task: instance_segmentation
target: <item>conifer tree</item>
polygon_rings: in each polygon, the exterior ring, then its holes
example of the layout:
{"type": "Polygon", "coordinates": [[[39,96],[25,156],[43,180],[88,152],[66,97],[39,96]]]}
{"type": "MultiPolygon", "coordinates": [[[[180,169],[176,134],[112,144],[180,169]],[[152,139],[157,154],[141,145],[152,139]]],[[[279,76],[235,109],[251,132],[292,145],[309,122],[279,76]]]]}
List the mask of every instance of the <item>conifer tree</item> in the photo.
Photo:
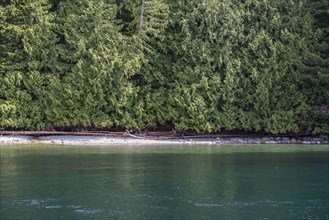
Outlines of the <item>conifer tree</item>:
{"type": "Polygon", "coordinates": [[[304,57],[314,37],[312,26],[312,19],[305,6],[303,1],[279,1],[275,2],[265,1],[246,1],[239,3],[230,0],[222,1],[181,1],[171,2],[171,22],[165,36],[167,41],[158,47],[159,52],[144,70],[142,83],[145,87],[143,93],[147,100],[155,100],[147,109],[154,120],[164,124],[168,120],[173,122],[178,129],[189,129],[199,131],[217,131],[221,129],[232,130],[238,129],[249,130],[264,130],[275,133],[294,132],[298,131],[298,121],[305,115],[307,108],[305,101],[297,88],[297,79],[296,64],[304,57]],[[166,99],[158,98],[165,95],[166,99]]]}
{"type": "Polygon", "coordinates": [[[49,96],[51,104],[47,110],[47,116],[57,126],[63,127],[67,126],[108,128],[114,126],[123,126],[133,122],[125,109],[134,90],[128,78],[132,76],[138,68],[137,58],[131,55],[133,49],[127,38],[120,33],[120,28],[115,22],[117,10],[116,4],[103,0],[68,0],[60,3],[57,18],[58,28],[57,32],[61,40],[57,45],[57,49],[58,65],[54,68],[58,76],[52,80],[49,96]]]}
{"type": "Polygon", "coordinates": [[[298,67],[302,78],[301,85],[306,91],[311,110],[309,113],[312,121],[305,124],[303,129],[310,130],[313,126],[315,132],[329,132],[329,57],[329,23],[328,25],[329,15],[328,11],[329,5],[328,1],[318,0],[310,2],[310,7],[314,9],[315,24],[319,35],[318,39],[314,41],[314,49],[309,50],[308,57],[300,63],[298,67]]]}
{"type": "Polygon", "coordinates": [[[126,109],[131,117],[135,120],[135,124],[134,128],[139,128],[151,127],[161,123],[155,119],[157,112],[150,113],[147,109],[154,104],[163,99],[163,96],[152,97],[154,94],[145,94],[143,91],[150,86],[143,79],[151,78],[149,75],[150,68],[149,61],[158,59],[158,52],[157,50],[164,40],[165,30],[169,21],[169,7],[165,0],[158,1],[152,0],[136,0],[134,1],[122,1],[119,5],[119,17],[121,20],[121,25],[124,28],[119,31],[127,36],[133,47],[133,52],[132,56],[135,57],[140,66],[136,70],[136,74],[132,76],[129,80],[133,85],[136,93],[131,98],[131,105],[126,109]]]}
{"type": "Polygon", "coordinates": [[[0,6],[0,68],[0,129],[41,129],[44,125],[44,114],[43,109],[46,104],[45,95],[45,90],[47,82],[47,75],[52,58],[50,56],[54,40],[54,36],[51,31],[51,16],[48,12],[50,5],[47,0],[15,1],[8,0],[0,6]]]}
{"type": "Polygon", "coordinates": [[[249,88],[242,89],[240,93],[236,93],[240,99],[239,108],[243,110],[239,120],[243,122],[249,119],[243,116],[254,113],[258,122],[253,129],[264,129],[273,133],[297,132],[299,129],[299,121],[304,118],[307,111],[307,106],[304,98],[297,86],[298,74],[296,66],[301,60],[305,58],[309,49],[311,48],[312,42],[316,36],[313,32],[312,22],[313,20],[309,10],[306,6],[307,1],[278,1],[274,2],[258,1],[246,1],[244,5],[244,12],[243,19],[245,23],[243,33],[247,37],[246,41],[242,42],[244,46],[239,52],[239,60],[241,60],[242,85],[248,85],[249,88]]]}
{"type": "Polygon", "coordinates": [[[49,121],[59,128],[83,127],[101,129],[107,128],[138,129],[163,127],[202,132],[211,132],[223,130],[241,130],[264,131],[275,133],[297,132],[311,122],[319,130],[325,131],[328,120],[328,46],[327,1],[293,0],[288,1],[250,0],[241,1],[229,0],[175,0],[38,0],[20,1],[6,0],[0,7],[0,129],[40,129],[49,121]]]}

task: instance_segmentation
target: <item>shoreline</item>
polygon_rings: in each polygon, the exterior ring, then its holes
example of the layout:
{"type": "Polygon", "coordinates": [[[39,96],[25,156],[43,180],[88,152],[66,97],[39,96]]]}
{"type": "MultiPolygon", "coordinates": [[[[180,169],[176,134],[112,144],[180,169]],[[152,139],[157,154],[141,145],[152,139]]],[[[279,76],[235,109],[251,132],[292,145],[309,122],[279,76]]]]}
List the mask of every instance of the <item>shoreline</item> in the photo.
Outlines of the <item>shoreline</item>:
{"type": "Polygon", "coordinates": [[[225,136],[221,137],[174,137],[167,137],[163,138],[159,137],[150,138],[134,136],[115,136],[103,135],[96,136],[90,135],[46,135],[42,136],[24,135],[0,135],[0,145],[34,144],[57,145],[88,145],[93,146],[97,145],[101,146],[120,145],[165,145],[169,144],[180,145],[198,145],[202,144],[207,145],[224,145],[262,144],[266,145],[271,144],[301,144],[308,145],[310,144],[325,145],[329,144],[329,135],[325,134],[321,134],[323,135],[298,137],[291,137],[279,136],[275,137],[267,136],[254,137],[240,136],[229,137],[225,136]]]}

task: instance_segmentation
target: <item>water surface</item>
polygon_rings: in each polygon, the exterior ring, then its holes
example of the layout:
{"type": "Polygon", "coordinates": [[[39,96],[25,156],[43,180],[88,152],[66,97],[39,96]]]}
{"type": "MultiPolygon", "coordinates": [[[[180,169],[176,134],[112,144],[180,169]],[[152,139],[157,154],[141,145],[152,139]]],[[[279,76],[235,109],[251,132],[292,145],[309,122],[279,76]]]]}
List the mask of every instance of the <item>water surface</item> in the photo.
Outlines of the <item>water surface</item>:
{"type": "Polygon", "coordinates": [[[187,146],[141,147],[102,147],[68,146],[21,145],[19,146],[0,146],[1,165],[0,172],[0,219],[198,219],[329,219],[328,182],[329,165],[328,146],[300,146],[296,145],[282,146],[187,146]]]}

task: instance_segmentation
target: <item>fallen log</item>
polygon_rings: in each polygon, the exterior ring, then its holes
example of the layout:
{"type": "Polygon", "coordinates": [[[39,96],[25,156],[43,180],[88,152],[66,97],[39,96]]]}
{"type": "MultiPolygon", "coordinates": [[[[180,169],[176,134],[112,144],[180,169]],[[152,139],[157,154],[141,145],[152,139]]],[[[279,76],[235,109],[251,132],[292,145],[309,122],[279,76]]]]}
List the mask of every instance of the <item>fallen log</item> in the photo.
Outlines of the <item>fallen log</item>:
{"type": "Polygon", "coordinates": [[[89,131],[85,132],[72,132],[52,131],[0,131],[0,135],[13,135],[15,136],[20,135],[39,136],[58,135],[67,135],[86,136],[127,136],[127,132],[110,132],[106,131],[98,132],[94,131],[90,132],[89,131]]]}

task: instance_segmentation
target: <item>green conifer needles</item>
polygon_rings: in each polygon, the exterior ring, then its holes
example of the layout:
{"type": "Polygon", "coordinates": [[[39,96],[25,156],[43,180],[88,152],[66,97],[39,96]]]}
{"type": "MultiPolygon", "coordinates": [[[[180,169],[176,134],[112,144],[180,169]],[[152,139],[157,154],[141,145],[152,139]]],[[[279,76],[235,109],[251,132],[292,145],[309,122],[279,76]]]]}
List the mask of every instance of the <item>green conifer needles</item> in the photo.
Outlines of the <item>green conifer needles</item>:
{"type": "Polygon", "coordinates": [[[15,1],[7,0],[0,7],[0,129],[22,129],[41,130],[47,122],[52,122],[57,129],[133,129],[160,128],[206,132],[215,132],[223,130],[265,131],[273,133],[281,133],[305,131],[325,131],[328,113],[327,70],[327,25],[324,21],[327,15],[325,1],[297,0],[286,1],[250,0],[241,1],[227,0],[193,0],[189,1],[181,0],[43,0],[15,1]]]}

